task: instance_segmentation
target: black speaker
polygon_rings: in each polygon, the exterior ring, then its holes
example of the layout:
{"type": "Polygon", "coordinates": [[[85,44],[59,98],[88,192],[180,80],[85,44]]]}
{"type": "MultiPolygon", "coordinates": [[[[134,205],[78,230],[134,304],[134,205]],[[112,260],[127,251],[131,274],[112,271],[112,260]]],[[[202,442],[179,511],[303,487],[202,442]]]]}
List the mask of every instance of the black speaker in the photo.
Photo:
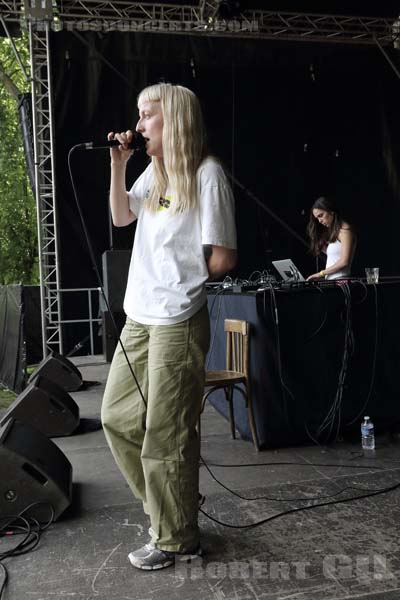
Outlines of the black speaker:
{"type": "Polygon", "coordinates": [[[126,321],[126,314],[123,312],[114,312],[111,317],[110,311],[104,311],[101,313],[102,319],[102,331],[103,353],[106,361],[111,362],[118,342],[118,338],[126,321]]]}
{"type": "Polygon", "coordinates": [[[71,434],[78,426],[80,421],[79,408],[75,401],[71,398],[69,394],[55,383],[40,375],[30,384],[25,389],[14,401],[10,406],[0,421],[0,425],[5,423],[11,417],[34,427],[48,437],[67,435],[71,434]]]}
{"type": "Polygon", "coordinates": [[[82,377],[80,372],[74,364],[66,358],[57,353],[52,351],[38,366],[29,378],[28,383],[32,383],[39,374],[45,377],[45,378],[54,382],[66,391],[76,391],[82,386],[82,377]]]}
{"type": "MultiPolygon", "coordinates": [[[[48,503],[53,507],[55,520],[68,507],[72,499],[72,466],[61,450],[50,440],[40,432],[28,425],[10,419],[0,427],[0,513],[1,517],[18,514],[32,504],[38,502],[48,503]]],[[[49,508],[44,504],[29,510],[26,514],[35,517],[43,522],[49,520],[50,514],[49,508]]]]}
{"type": "Polygon", "coordinates": [[[103,276],[104,292],[108,301],[108,306],[103,306],[104,311],[110,309],[113,313],[123,311],[123,305],[128,275],[131,256],[131,250],[113,250],[111,251],[105,251],[102,255],[102,262],[103,276]]]}

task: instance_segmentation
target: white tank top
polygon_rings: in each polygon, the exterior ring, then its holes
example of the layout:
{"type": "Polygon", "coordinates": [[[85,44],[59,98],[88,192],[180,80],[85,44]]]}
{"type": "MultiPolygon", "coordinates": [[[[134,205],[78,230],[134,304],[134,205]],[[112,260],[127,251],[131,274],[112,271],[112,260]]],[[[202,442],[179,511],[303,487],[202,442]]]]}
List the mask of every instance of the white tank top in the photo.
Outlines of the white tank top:
{"type": "MultiPolygon", "coordinates": [[[[327,257],[326,266],[325,268],[327,269],[334,264],[340,259],[341,255],[341,242],[338,240],[328,244],[326,251],[327,257]]],[[[352,257],[350,263],[347,267],[335,273],[327,275],[326,278],[328,280],[335,279],[348,276],[350,275],[352,257]]]]}

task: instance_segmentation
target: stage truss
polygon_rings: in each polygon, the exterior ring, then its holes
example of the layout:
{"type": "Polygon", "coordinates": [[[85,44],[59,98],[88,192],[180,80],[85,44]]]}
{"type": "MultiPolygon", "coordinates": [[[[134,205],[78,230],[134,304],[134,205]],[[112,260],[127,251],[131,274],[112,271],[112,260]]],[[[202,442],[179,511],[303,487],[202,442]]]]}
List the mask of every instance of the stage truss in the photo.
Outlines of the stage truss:
{"type": "Polygon", "coordinates": [[[28,0],[20,1],[0,0],[0,13],[6,25],[19,24],[29,32],[31,61],[33,124],[36,182],[36,197],[38,225],[43,350],[44,357],[52,348],[63,354],[61,302],[60,296],[59,247],[57,236],[57,213],[55,196],[54,145],[51,75],[49,67],[49,40],[51,31],[102,31],[141,32],[174,35],[192,35],[239,38],[295,41],[387,46],[393,44],[399,35],[399,20],[386,18],[282,12],[263,10],[248,10],[229,16],[222,14],[219,0],[201,0],[196,4],[138,3],[121,0],[102,2],[95,0],[62,0],[55,2],[48,0],[28,0]]]}

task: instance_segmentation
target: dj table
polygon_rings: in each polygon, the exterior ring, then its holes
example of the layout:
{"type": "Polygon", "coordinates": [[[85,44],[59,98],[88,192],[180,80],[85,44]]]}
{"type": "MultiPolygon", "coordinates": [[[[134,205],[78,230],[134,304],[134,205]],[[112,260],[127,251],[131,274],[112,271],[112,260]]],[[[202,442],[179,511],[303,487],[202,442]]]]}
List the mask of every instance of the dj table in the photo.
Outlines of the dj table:
{"type": "MultiPolygon", "coordinates": [[[[358,435],[362,418],[366,414],[370,416],[378,430],[396,428],[400,421],[400,407],[397,377],[400,373],[400,280],[394,279],[374,285],[367,285],[361,279],[334,285],[297,285],[246,293],[232,293],[229,289],[218,292],[209,292],[208,303],[211,319],[212,340],[207,365],[209,369],[225,368],[225,336],[223,325],[225,318],[246,319],[250,324],[250,372],[254,412],[260,444],[267,447],[317,442],[323,445],[339,436],[358,435]]],[[[234,400],[236,427],[243,438],[251,439],[246,407],[240,394],[236,394],[234,400]]],[[[216,392],[209,397],[216,409],[228,418],[227,406],[222,393],[216,392]]]]}

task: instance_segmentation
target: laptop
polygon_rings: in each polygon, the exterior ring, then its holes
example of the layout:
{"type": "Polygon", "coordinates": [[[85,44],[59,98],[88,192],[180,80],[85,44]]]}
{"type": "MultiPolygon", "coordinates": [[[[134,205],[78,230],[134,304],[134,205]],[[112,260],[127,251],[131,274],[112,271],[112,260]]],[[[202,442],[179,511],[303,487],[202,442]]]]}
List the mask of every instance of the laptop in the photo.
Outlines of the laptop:
{"type": "Polygon", "coordinates": [[[271,262],[280,275],[285,282],[304,282],[305,279],[299,270],[296,266],[291,259],[284,259],[271,262]]]}

